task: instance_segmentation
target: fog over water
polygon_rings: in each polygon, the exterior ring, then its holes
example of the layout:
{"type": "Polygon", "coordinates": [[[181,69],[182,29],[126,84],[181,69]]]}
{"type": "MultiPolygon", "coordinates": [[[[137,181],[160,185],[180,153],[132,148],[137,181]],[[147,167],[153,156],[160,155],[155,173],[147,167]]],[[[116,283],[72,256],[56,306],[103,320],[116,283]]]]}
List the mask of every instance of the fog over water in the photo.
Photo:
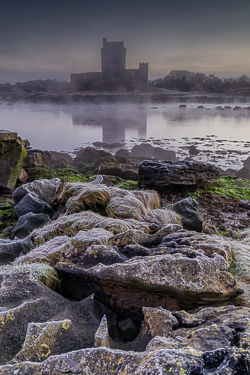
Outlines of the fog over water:
{"type": "Polygon", "coordinates": [[[204,104],[203,108],[199,108],[197,103],[187,104],[187,108],[179,108],[179,103],[165,104],[161,103],[125,104],[91,104],[87,103],[62,105],[26,104],[2,102],[0,106],[0,128],[17,132],[24,139],[28,139],[32,147],[44,150],[66,151],[73,152],[76,148],[91,146],[93,142],[117,142],[121,144],[116,147],[104,148],[114,153],[118,149],[123,147],[130,149],[136,144],[147,141],[153,145],[175,151],[181,160],[189,155],[188,148],[194,144],[201,152],[194,158],[198,160],[212,162],[224,168],[238,168],[242,166],[242,160],[246,159],[250,152],[250,111],[248,103],[242,104],[230,104],[232,108],[224,109],[228,102],[221,105],[222,109],[216,108],[217,104],[204,104]],[[237,110],[233,108],[237,105],[242,107],[237,110]]]}

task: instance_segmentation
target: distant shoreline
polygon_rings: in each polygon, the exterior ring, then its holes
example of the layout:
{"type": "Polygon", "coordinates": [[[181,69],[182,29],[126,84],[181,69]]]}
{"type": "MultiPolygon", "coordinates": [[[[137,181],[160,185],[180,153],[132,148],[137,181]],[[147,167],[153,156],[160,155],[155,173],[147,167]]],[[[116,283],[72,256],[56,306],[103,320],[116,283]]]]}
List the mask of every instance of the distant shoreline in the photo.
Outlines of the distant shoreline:
{"type": "Polygon", "coordinates": [[[162,93],[156,92],[88,92],[66,94],[54,93],[45,93],[29,94],[11,93],[13,92],[5,93],[1,93],[0,97],[0,101],[12,103],[24,101],[34,103],[43,103],[60,104],[88,102],[95,103],[104,102],[102,103],[131,102],[141,103],[150,102],[181,102],[186,103],[190,102],[201,103],[213,103],[218,104],[227,102],[228,103],[236,101],[242,103],[246,103],[250,101],[250,95],[243,95],[236,92],[218,93],[212,93],[182,92],[184,93],[170,91],[162,93]]]}

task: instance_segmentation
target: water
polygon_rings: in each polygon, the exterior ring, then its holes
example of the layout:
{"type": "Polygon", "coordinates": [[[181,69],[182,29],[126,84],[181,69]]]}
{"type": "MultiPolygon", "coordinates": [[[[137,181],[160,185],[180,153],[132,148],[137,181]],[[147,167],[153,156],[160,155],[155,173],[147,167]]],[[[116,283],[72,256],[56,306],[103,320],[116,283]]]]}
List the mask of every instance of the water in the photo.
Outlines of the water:
{"type": "MultiPolygon", "coordinates": [[[[242,161],[250,155],[250,110],[245,103],[240,110],[227,109],[221,110],[216,108],[216,104],[204,104],[204,108],[197,108],[198,104],[187,104],[187,108],[179,108],[179,103],[167,104],[138,103],[130,104],[126,103],[118,104],[71,104],[65,105],[25,104],[15,103],[11,105],[3,101],[0,107],[0,128],[17,132],[24,139],[28,139],[33,147],[45,150],[65,151],[70,152],[80,147],[90,146],[95,142],[119,142],[116,148],[105,148],[114,152],[119,148],[124,147],[130,149],[136,144],[143,142],[148,142],[155,146],[175,151],[181,159],[189,156],[188,148],[193,144],[201,151],[195,158],[202,161],[210,161],[224,168],[232,168],[236,169],[242,166],[242,161]]],[[[222,108],[228,104],[224,103],[222,108]]],[[[234,103],[232,107],[238,104],[234,103]]]]}

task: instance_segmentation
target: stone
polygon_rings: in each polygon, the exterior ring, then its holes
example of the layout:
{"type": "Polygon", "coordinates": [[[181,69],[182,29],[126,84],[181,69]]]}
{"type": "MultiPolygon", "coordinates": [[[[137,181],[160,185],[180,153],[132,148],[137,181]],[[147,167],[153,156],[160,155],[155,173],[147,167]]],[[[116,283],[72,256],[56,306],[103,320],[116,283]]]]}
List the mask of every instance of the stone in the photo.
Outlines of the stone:
{"type": "Polygon", "coordinates": [[[13,240],[6,240],[0,239],[0,262],[1,264],[8,263],[15,260],[18,257],[22,254],[26,254],[32,247],[33,249],[33,243],[30,237],[26,237],[25,239],[13,240]]]}
{"type": "Polygon", "coordinates": [[[13,364],[25,361],[43,362],[48,356],[58,354],[72,350],[76,341],[76,337],[74,333],[71,320],[65,320],[59,321],[51,321],[43,323],[29,323],[27,329],[26,337],[21,349],[18,353],[9,363],[13,364]]]}
{"type": "Polygon", "coordinates": [[[66,166],[71,165],[73,160],[72,156],[65,152],[49,151],[51,156],[51,164],[55,166],[53,167],[60,168],[60,163],[64,166],[63,169],[66,166]]]}
{"type": "Polygon", "coordinates": [[[197,155],[201,152],[193,145],[189,147],[188,150],[190,155],[197,155]]]}
{"type": "Polygon", "coordinates": [[[158,147],[155,147],[153,151],[153,159],[164,160],[168,160],[174,162],[178,161],[178,157],[177,159],[176,154],[174,151],[166,150],[162,148],[158,147]]]}
{"type": "Polygon", "coordinates": [[[76,156],[72,163],[73,166],[77,167],[81,164],[79,163],[85,163],[90,164],[88,163],[94,164],[101,158],[110,157],[113,155],[103,150],[99,150],[95,148],[89,147],[87,147],[87,148],[79,150],[80,151],[76,152],[76,156]]]}
{"type": "Polygon", "coordinates": [[[20,273],[11,275],[0,275],[0,297],[2,302],[0,312],[1,329],[0,340],[6,344],[0,346],[0,364],[3,364],[13,359],[13,362],[26,361],[43,361],[51,355],[64,353],[77,348],[86,348],[92,346],[95,334],[100,322],[94,316],[95,302],[92,296],[79,302],[72,302],[67,300],[41,283],[33,274],[27,273],[20,273]]]}
{"type": "Polygon", "coordinates": [[[51,204],[56,198],[57,193],[60,191],[61,184],[61,180],[58,178],[54,178],[50,180],[46,179],[36,180],[29,183],[23,185],[14,190],[12,197],[17,205],[26,194],[30,193],[40,199],[49,204],[51,204]]]}
{"type": "Polygon", "coordinates": [[[129,158],[131,156],[130,151],[126,149],[120,149],[115,153],[115,157],[120,156],[118,157],[122,157],[129,158]]]}
{"type": "Polygon", "coordinates": [[[208,163],[204,163],[192,161],[181,161],[174,163],[167,161],[164,162],[150,161],[147,160],[140,163],[139,170],[139,178],[138,183],[140,187],[154,188],[159,190],[173,186],[190,186],[195,185],[200,182],[206,180],[219,178],[220,174],[219,169],[213,165],[208,163]]]}
{"type": "MultiPolygon", "coordinates": [[[[72,263],[81,263],[85,259],[86,263],[90,261],[90,254],[93,254],[93,260],[97,257],[96,252],[90,249],[85,257],[85,250],[92,245],[104,245],[108,244],[109,238],[113,236],[113,233],[101,228],[99,229],[93,229],[85,231],[80,231],[74,236],[70,238],[62,235],[54,238],[42,245],[37,247],[24,256],[18,259],[19,262],[40,262],[44,260],[48,262],[53,266],[59,262],[72,263]]],[[[110,257],[102,251],[100,251],[100,257],[108,260],[110,257]]]]}
{"type": "Polygon", "coordinates": [[[109,348],[110,347],[108,329],[107,320],[105,314],[102,319],[99,327],[95,334],[94,345],[94,347],[105,347],[109,348]]]}
{"type": "Polygon", "coordinates": [[[145,144],[143,143],[139,145],[135,145],[132,149],[131,152],[131,156],[134,157],[141,157],[150,158],[153,156],[154,152],[154,147],[150,144],[145,144]]]}
{"type": "Polygon", "coordinates": [[[243,162],[244,167],[249,167],[250,169],[250,156],[245,160],[243,162]]]}
{"type": "Polygon", "coordinates": [[[0,174],[0,187],[4,188],[8,190],[13,191],[14,189],[23,167],[24,161],[27,155],[24,144],[21,139],[17,134],[17,133],[4,130],[0,130],[0,163],[1,167],[0,174]]]}
{"type": "Polygon", "coordinates": [[[18,179],[20,182],[25,183],[27,181],[28,177],[28,175],[26,171],[22,168],[20,173],[18,177],[18,179]]]}
{"type": "Polygon", "coordinates": [[[176,213],[180,215],[183,228],[189,230],[193,231],[202,232],[202,229],[203,219],[199,211],[198,202],[190,197],[188,197],[178,202],[173,205],[173,209],[176,213]]]}
{"type": "Polygon", "coordinates": [[[156,307],[160,305],[171,310],[180,309],[188,309],[203,305],[216,303],[221,304],[235,297],[241,292],[237,286],[233,277],[228,271],[228,262],[220,255],[214,253],[212,257],[207,256],[203,251],[193,251],[191,258],[183,247],[177,253],[142,257],[136,257],[122,263],[118,263],[107,266],[100,264],[86,270],[80,265],[74,264],[58,263],[56,269],[65,286],[63,292],[66,297],[70,295],[79,300],[85,297],[91,293],[95,293],[96,298],[111,309],[130,316],[140,316],[141,308],[147,306],[156,307]]]}
{"type": "Polygon", "coordinates": [[[38,150],[36,149],[32,149],[27,151],[27,156],[23,165],[24,169],[46,167],[51,164],[51,157],[50,152],[46,151],[38,150]]]}
{"type": "MultiPolygon", "coordinates": [[[[170,370],[172,374],[179,374],[183,373],[190,374],[193,370],[197,373],[201,373],[204,363],[201,352],[190,353],[190,350],[171,350],[139,353],[133,352],[128,352],[120,350],[113,350],[103,347],[74,351],[58,356],[51,356],[42,363],[30,362],[23,362],[19,364],[2,366],[0,368],[1,375],[11,375],[15,374],[22,375],[34,375],[32,374],[46,375],[55,373],[55,368],[58,374],[68,373],[73,375],[80,374],[108,375],[112,374],[116,375],[127,374],[135,375],[150,374],[167,374],[170,370]]],[[[239,359],[234,361],[234,364],[238,363],[239,359]]],[[[234,374],[228,372],[229,375],[234,374]]]]}
{"type": "Polygon", "coordinates": [[[22,199],[14,208],[15,214],[19,217],[31,212],[34,213],[40,213],[50,215],[52,215],[54,212],[52,208],[49,204],[33,195],[32,193],[27,193],[22,199]]]}
{"type": "Polygon", "coordinates": [[[35,214],[31,212],[28,213],[20,217],[19,218],[12,232],[16,237],[20,238],[24,238],[30,234],[34,229],[41,227],[50,221],[50,219],[48,215],[43,214],[39,213],[40,214],[35,214]]]}
{"type": "Polygon", "coordinates": [[[239,170],[235,172],[235,175],[236,177],[245,178],[249,180],[250,180],[250,167],[245,166],[239,170]]]}

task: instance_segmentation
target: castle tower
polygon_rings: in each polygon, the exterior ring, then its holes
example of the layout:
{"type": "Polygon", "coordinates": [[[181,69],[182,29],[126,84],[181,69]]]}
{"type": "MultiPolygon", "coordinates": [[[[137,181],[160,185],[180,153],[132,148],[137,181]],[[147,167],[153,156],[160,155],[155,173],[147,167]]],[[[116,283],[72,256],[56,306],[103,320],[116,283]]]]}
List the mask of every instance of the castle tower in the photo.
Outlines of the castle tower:
{"type": "Polygon", "coordinates": [[[124,48],[124,41],[116,42],[107,42],[107,38],[103,38],[103,46],[101,49],[101,56],[102,78],[105,79],[121,79],[124,77],[126,66],[126,48],[124,48]]]}

